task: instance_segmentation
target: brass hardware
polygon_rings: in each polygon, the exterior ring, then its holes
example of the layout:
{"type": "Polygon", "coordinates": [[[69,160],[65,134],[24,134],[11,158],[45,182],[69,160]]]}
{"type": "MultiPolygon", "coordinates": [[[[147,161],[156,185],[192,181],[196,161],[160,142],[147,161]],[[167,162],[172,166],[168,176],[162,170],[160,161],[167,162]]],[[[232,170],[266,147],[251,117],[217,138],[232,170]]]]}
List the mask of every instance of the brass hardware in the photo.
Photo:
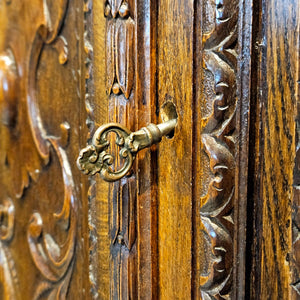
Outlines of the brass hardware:
{"type": "Polygon", "coordinates": [[[162,137],[167,135],[173,131],[177,123],[177,119],[172,119],[158,125],[152,124],[152,123],[136,132],[132,132],[122,125],[114,123],[110,123],[100,126],[95,133],[92,140],[92,144],[81,150],[77,162],[78,168],[85,174],[95,175],[96,173],[100,173],[100,176],[105,180],[111,182],[119,180],[126,175],[131,168],[134,160],[138,152],[139,151],[161,141],[162,137]],[[108,139],[108,134],[112,132],[116,133],[116,143],[121,149],[119,153],[120,157],[124,159],[124,163],[120,170],[113,171],[112,167],[115,159],[112,154],[107,153],[110,143],[108,139]]]}

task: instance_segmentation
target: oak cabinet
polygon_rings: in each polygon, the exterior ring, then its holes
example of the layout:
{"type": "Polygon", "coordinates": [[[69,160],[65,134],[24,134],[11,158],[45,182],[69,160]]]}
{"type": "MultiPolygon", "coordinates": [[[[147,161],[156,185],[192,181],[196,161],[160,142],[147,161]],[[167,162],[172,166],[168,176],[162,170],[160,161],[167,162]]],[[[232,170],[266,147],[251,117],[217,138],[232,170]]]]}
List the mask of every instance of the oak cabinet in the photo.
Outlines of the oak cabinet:
{"type": "Polygon", "coordinates": [[[0,299],[241,299],[300,299],[299,202],[299,103],[300,3],[296,0],[161,0],[157,1],[143,0],[0,0],[0,299]],[[130,132],[136,132],[150,124],[160,124],[176,118],[176,128],[159,142],[136,153],[133,149],[136,141],[154,137],[147,130],[130,137],[130,132]],[[81,149],[88,145],[96,152],[85,161],[103,175],[122,169],[132,154],[136,159],[121,179],[108,183],[92,170],[80,172],[76,163],[81,149]],[[122,130],[105,136],[104,140],[93,138],[98,127],[107,123],[120,123],[122,130]]]}

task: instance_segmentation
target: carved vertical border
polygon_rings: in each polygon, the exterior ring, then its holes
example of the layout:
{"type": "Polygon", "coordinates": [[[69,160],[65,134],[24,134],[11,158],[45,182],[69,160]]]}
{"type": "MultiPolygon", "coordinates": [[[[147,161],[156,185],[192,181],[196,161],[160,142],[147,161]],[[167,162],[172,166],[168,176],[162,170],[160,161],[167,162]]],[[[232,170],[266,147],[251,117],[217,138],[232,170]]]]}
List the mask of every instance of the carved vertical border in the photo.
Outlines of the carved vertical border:
{"type": "Polygon", "coordinates": [[[195,135],[194,140],[195,156],[194,179],[195,177],[193,204],[195,208],[193,219],[194,229],[193,260],[194,264],[193,281],[195,298],[210,299],[243,299],[245,291],[245,259],[247,184],[249,99],[250,83],[251,22],[252,18],[251,3],[242,0],[224,1],[216,0],[214,1],[197,2],[195,18],[195,111],[194,115],[195,125],[195,135]]]}
{"type": "MultiPolygon", "coordinates": [[[[131,130],[135,130],[135,63],[135,31],[136,27],[135,16],[135,9],[136,5],[135,1],[104,0],[104,13],[106,20],[106,89],[109,100],[109,121],[120,123],[131,130]]],[[[110,185],[109,200],[109,216],[111,245],[110,246],[110,299],[116,299],[137,298],[137,273],[136,269],[137,263],[137,222],[136,218],[137,192],[137,186],[135,174],[131,173],[120,181],[110,185]]],[[[120,165],[122,162],[117,159],[116,164],[120,165]]],[[[112,145],[113,151],[117,151],[116,147],[112,145]]]]}
{"type": "MultiPolygon", "coordinates": [[[[152,150],[146,150],[138,156],[133,167],[134,171],[120,181],[110,185],[109,202],[110,232],[111,243],[110,254],[110,280],[111,284],[110,295],[111,299],[143,299],[148,297],[157,298],[157,280],[158,276],[157,263],[157,220],[154,165],[156,161],[152,150]]],[[[133,131],[151,122],[156,122],[155,117],[155,36],[156,4],[151,1],[137,0],[106,0],[104,4],[104,13],[106,20],[106,88],[109,101],[109,121],[121,123],[133,131]]]]}
{"type": "MultiPolygon", "coordinates": [[[[93,8],[93,4],[92,0],[84,0],[83,9],[84,19],[83,17],[84,27],[83,37],[84,55],[84,104],[86,115],[86,124],[88,129],[87,140],[90,141],[95,130],[95,121],[93,104],[91,103],[94,94],[93,67],[93,13],[92,15],[93,8]]],[[[88,204],[88,218],[89,240],[89,274],[90,294],[93,299],[98,299],[99,295],[97,285],[97,277],[96,279],[98,261],[96,248],[97,244],[97,234],[95,220],[97,220],[96,197],[96,179],[90,175],[88,181],[88,192],[87,196],[88,204]]]]}

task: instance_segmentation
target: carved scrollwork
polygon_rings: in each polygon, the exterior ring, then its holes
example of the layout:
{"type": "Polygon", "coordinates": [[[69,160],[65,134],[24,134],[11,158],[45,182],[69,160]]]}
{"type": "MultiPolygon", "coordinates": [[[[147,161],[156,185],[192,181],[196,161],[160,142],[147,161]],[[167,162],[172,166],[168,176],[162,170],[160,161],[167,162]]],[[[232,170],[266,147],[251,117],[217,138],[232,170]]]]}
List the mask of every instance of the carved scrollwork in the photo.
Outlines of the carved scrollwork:
{"type": "MultiPolygon", "coordinates": [[[[11,37],[8,33],[7,50],[0,55],[0,104],[1,122],[4,126],[0,126],[1,134],[5,135],[5,141],[4,150],[6,155],[3,167],[10,177],[15,186],[11,194],[15,194],[18,199],[23,195],[24,188],[29,186],[30,178],[37,182],[41,169],[50,162],[50,155],[56,155],[61,168],[64,188],[64,197],[61,212],[53,215],[53,221],[61,231],[65,233],[66,239],[61,243],[56,241],[55,237],[46,231],[43,222],[42,213],[37,211],[32,215],[28,225],[27,236],[30,252],[35,265],[42,275],[43,280],[38,285],[33,299],[37,299],[46,295],[52,298],[65,299],[73,269],[76,243],[77,202],[71,169],[66,152],[63,147],[69,142],[69,125],[65,123],[61,124],[61,138],[50,136],[44,127],[42,118],[39,109],[40,100],[37,95],[37,76],[41,55],[46,47],[51,47],[57,51],[59,63],[63,65],[68,61],[68,44],[65,38],[60,34],[68,5],[68,0],[59,0],[49,7],[46,1],[36,0],[29,4],[32,5],[32,25],[25,35],[20,27],[11,37]],[[16,157],[23,157],[22,164],[16,157]],[[56,13],[52,15],[51,11],[56,9],[56,13]],[[24,63],[29,57],[29,63],[24,63]]],[[[4,271],[5,278],[9,279],[7,270],[13,273],[13,267],[8,258],[6,249],[2,241],[7,239],[4,234],[5,227],[1,226],[0,258],[4,252],[3,260],[7,258],[8,263],[4,261],[0,265],[4,271]]],[[[11,295],[9,290],[4,293],[10,299],[22,299],[15,289],[11,289],[15,294],[11,295]]],[[[13,219],[12,215],[6,219],[10,220],[6,235],[11,236],[9,229],[13,219]]],[[[1,222],[3,215],[3,207],[0,205],[1,222]]]]}
{"type": "Polygon", "coordinates": [[[236,75],[237,55],[236,51],[238,10],[238,1],[221,1],[217,0],[211,3],[215,13],[215,21],[211,30],[203,35],[204,59],[204,68],[213,75],[215,96],[206,100],[211,106],[211,112],[209,116],[202,119],[203,128],[201,138],[204,149],[209,159],[211,172],[213,176],[205,196],[201,198],[202,206],[200,212],[202,222],[209,237],[212,254],[212,260],[207,263],[208,274],[201,276],[200,288],[203,299],[229,299],[232,289],[233,242],[234,221],[233,216],[233,202],[235,187],[235,142],[235,116],[237,99],[236,92],[236,75]]]}
{"type": "MultiPolygon", "coordinates": [[[[54,219],[60,226],[61,230],[65,231],[67,235],[66,240],[62,246],[58,244],[52,236],[44,230],[42,216],[37,211],[32,215],[28,227],[27,236],[31,254],[35,264],[45,279],[37,287],[34,299],[39,299],[46,291],[52,297],[63,299],[66,297],[67,291],[73,268],[76,239],[76,225],[77,201],[75,197],[74,184],[70,167],[66,153],[60,144],[59,139],[48,136],[44,128],[39,114],[38,103],[36,95],[36,76],[40,55],[45,44],[53,47],[59,52],[59,64],[65,64],[68,54],[67,43],[64,37],[58,35],[63,22],[66,11],[68,0],[60,0],[57,18],[53,25],[51,26],[50,16],[47,12],[43,21],[38,28],[35,39],[32,46],[30,60],[30,68],[28,86],[27,100],[30,123],[35,143],[41,157],[49,159],[51,147],[57,156],[61,167],[64,187],[64,200],[62,209],[59,214],[54,214],[54,219]]],[[[62,134],[61,143],[65,144],[68,139],[68,124],[61,124],[62,134]]],[[[49,11],[47,4],[44,3],[44,13],[49,11]]]]}
{"type": "Polygon", "coordinates": [[[65,192],[63,207],[59,214],[53,214],[56,221],[60,226],[62,230],[67,232],[67,238],[62,249],[56,242],[52,236],[44,231],[43,226],[43,221],[41,216],[37,211],[33,214],[30,220],[27,235],[28,241],[33,259],[36,266],[48,282],[42,282],[38,287],[34,299],[38,299],[46,291],[51,290],[51,294],[57,298],[61,299],[65,298],[72,271],[75,247],[76,235],[76,203],[73,179],[71,173],[71,169],[67,159],[65,151],[60,147],[57,140],[48,138],[59,160],[61,166],[65,192]],[[54,286],[49,283],[50,282],[55,284],[54,286]]]}
{"type": "Polygon", "coordinates": [[[3,241],[10,241],[13,235],[15,212],[14,206],[11,200],[9,198],[4,200],[3,204],[0,204],[0,239],[3,241]]]}

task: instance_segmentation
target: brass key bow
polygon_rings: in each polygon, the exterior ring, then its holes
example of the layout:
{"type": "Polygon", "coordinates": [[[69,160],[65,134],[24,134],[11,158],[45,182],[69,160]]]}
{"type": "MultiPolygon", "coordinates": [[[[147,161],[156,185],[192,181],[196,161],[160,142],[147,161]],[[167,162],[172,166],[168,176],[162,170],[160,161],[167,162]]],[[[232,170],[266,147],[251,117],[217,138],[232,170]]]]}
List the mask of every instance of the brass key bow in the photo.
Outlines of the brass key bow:
{"type": "Polygon", "coordinates": [[[122,125],[115,123],[110,123],[100,126],[95,133],[92,140],[92,144],[81,150],[77,162],[78,168],[85,174],[95,175],[98,172],[105,181],[112,182],[118,180],[125,176],[131,168],[138,151],[160,142],[163,136],[166,136],[172,132],[176,125],[177,121],[176,119],[172,119],[157,125],[151,123],[147,126],[135,132],[132,132],[122,125]],[[108,139],[108,134],[112,132],[116,133],[116,143],[121,149],[119,152],[120,157],[124,159],[124,163],[121,169],[114,171],[112,167],[115,160],[112,154],[108,153],[108,149],[110,145],[110,141],[108,139]]]}

